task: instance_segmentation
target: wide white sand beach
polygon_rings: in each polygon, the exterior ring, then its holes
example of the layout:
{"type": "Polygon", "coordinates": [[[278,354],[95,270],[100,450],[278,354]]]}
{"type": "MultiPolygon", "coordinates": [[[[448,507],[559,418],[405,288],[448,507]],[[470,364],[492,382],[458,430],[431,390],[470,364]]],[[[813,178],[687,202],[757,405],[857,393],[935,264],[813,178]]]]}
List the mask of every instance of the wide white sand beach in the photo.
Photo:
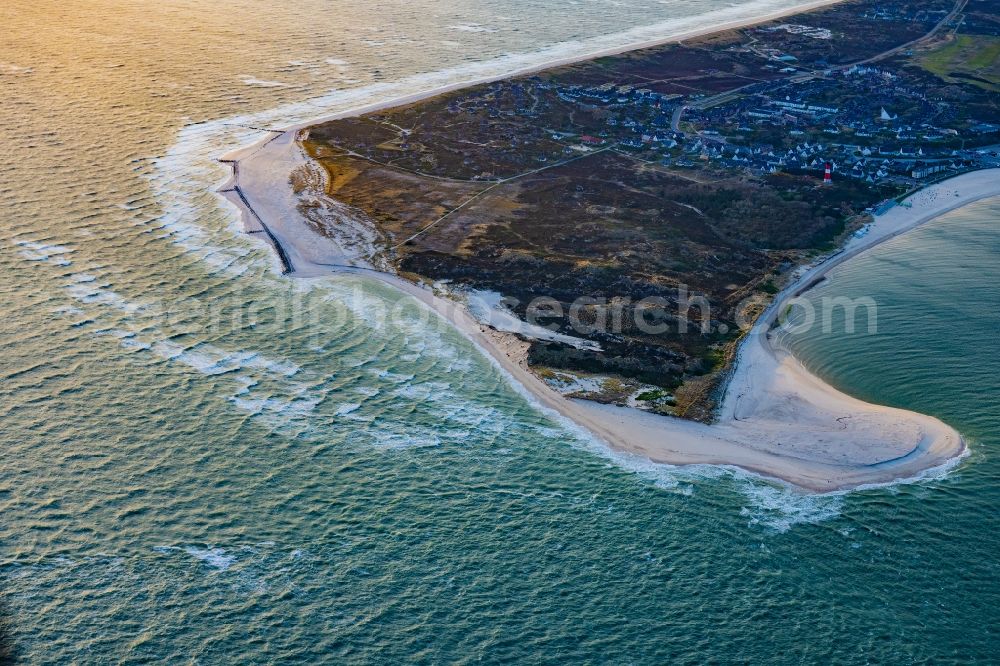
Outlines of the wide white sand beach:
{"type": "MultiPolygon", "coordinates": [[[[525,358],[527,345],[514,336],[486,329],[462,306],[419,285],[376,269],[365,257],[363,232],[357,228],[335,201],[321,202],[334,225],[346,225],[347,234],[319,234],[303,216],[288,176],[295,170],[320,177],[297,141],[301,128],[315,123],[412,102],[476,82],[467,82],[400,99],[396,99],[301,124],[225,156],[233,165],[233,175],[222,191],[243,212],[247,230],[266,235],[278,249],[285,268],[296,277],[312,278],[347,273],[365,274],[406,292],[448,320],[501,368],[509,378],[542,406],[582,426],[613,449],[642,455],[657,463],[732,465],[812,491],[824,492],[913,478],[949,463],[964,453],[966,444],[958,432],[936,418],[904,410],[866,403],[840,392],[811,373],[769,334],[776,318],[788,302],[818,282],[827,272],[865,251],[950,210],[1000,193],[1000,168],[968,173],[918,191],[905,202],[877,218],[866,236],[852,239],[837,253],[818,264],[798,269],[798,277],[775,297],[742,342],[716,423],[707,425],[632,409],[564,398],[529,371],[525,358]]],[[[621,52],[650,44],[623,46],[621,52]]],[[[662,43],[693,35],[673,36],[662,43]]],[[[803,12],[801,7],[780,14],[803,12]]]]}

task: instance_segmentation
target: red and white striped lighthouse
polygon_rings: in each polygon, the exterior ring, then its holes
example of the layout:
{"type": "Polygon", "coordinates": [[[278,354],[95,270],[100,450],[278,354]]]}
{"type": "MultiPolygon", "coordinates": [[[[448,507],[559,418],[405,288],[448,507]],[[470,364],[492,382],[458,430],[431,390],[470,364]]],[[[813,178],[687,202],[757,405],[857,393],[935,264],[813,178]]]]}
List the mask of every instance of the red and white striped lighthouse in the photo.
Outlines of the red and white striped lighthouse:
{"type": "Polygon", "coordinates": [[[824,175],[823,184],[828,185],[832,184],[832,163],[826,161],[824,169],[824,175]]]}

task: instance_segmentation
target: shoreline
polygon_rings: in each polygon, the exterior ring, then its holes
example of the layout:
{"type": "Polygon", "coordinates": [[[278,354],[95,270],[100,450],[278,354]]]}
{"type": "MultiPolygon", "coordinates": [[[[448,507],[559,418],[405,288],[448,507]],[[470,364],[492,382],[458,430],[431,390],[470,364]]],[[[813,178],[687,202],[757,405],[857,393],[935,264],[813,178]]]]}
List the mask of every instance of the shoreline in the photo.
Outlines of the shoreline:
{"type": "MultiPolygon", "coordinates": [[[[384,109],[408,105],[450,92],[487,83],[526,75],[609,56],[617,55],[666,45],[730,30],[747,27],[819,9],[842,2],[844,0],[813,0],[797,6],[777,10],[756,16],[750,16],[725,22],[720,24],[687,30],[660,38],[628,43],[555,59],[511,70],[500,74],[475,77],[417,92],[363,105],[346,110],[319,116],[275,130],[267,129],[272,135],[223,154],[218,161],[236,164],[250,153],[273,140],[283,133],[296,133],[301,130],[325,122],[372,113],[384,109]]],[[[220,191],[233,186],[235,179],[230,177],[220,191]]]]}
{"type": "MultiPolygon", "coordinates": [[[[299,130],[321,122],[415,102],[470,85],[531,72],[517,71],[506,75],[450,85],[300,123],[226,155],[222,160],[231,163],[233,173],[220,192],[240,210],[248,233],[263,231],[278,253],[285,271],[296,277],[318,277],[342,274],[363,274],[408,293],[454,326],[537,404],[584,428],[612,449],[639,455],[657,463],[733,466],[813,492],[828,492],[914,479],[965,454],[967,446],[959,433],[936,418],[904,410],[869,404],[842,393],[808,371],[788,350],[771,342],[768,330],[786,303],[821,282],[828,272],[858,255],[947,212],[985,198],[1000,195],[1000,169],[966,173],[917,191],[906,199],[913,207],[897,206],[876,219],[868,235],[851,239],[837,252],[816,265],[799,268],[800,276],[778,293],[741,342],[726,387],[716,424],[708,425],[633,409],[565,398],[543,382],[526,365],[526,345],[513,335],[494,332],[481,325],[464,307],[394,274],[379,271],[339,241],[313,232],[297,209],[298,198],[288,183],[291,170],[311,167],[298,141],[299,130]]],[[[749,25],[831,4],[837,0],[826,0],[739,23],[749,25]]],[[[687,39],[696,35],[689,33],[612,51],[619,53],[687,39]]],[[[611,53],[604,52],[532,67],[534,72],[611,53]]],[[[726,24],[691,32],[706,35],[737,26],[726,24]]]]}
{"type": "MultiPolygon", "coordinates": [[[[754,353],[753,344],[755,340],[773,348],[777,352],[792,355],[784,346],[772,343],[766,334],[777,318],[778,314],[789,301],[802,296],[821,284],[830,272],[858,256],[943,215],[981,200],[1000,195],[1000,169],[985,169],[963,173],[913,192],[904,201],[910,205],[897,205],[874,220],[868,234],[861,238],[852,237],[835,252],[814,265],[800,267],[801,275],[781,290],[757,320],[740,345],[738,356],[742,357],[744,353],[754,353]],[[969,189],[963,196],[957,188],[964,186],[969,189]],[[939,196],[943,197],[938,205],[933,205],[939,196]],[[954,194],[952,198],[947,198],[947,194],[954,194]]],[[[746,391],[747,379],[738,370],[746,364],[737,362],[728,383],[719,412],[719,418],[738,419],[742,387],[746,391]]]]}

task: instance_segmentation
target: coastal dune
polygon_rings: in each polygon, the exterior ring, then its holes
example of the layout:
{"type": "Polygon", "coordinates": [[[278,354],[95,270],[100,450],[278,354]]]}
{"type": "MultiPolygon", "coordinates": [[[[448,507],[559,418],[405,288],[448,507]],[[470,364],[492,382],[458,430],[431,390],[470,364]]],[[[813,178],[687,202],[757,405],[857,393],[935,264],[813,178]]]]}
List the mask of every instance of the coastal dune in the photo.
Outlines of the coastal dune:
{"type": "MultiPolygon", "coordinates": [[[[796,278],[779,293],[742,340],[715,425],[708,425],[636,410],[565,398],[539,379],[527,366],[527,342],[483,326],[462,305],[374,266],[356,233],[342,235],[322,233],[304,217],[288,175],[313,168],[298,141],[303,123],[222,158],[233,165],[233,174],[221,192],[243,212],[246,231],[264,234],[278,252],[283,270],[297,277],[313,278],[348,273],[368,275],[411,295],[454,325],[538,404],[578,424],[611,447],[667,464],[706,464],[734,466],[811,491],[825,492],[914,478],[948,464],[966,452],[965,442],[958,432],[935,417],[868,403],[844,394],[809,372],[773,335],[774,322],[790,301],[821,281],[829,271],[865,251],[946,212],[986,197],[1000,195],[1000,168],[967,173],[920,190],[900,205],[877,217],[865,237],[854,237],[838,252],[815,265],[799,268],[796,278]]],[[[446,91],[441,89],[316,120],[309,124],[411,102],[446,91]]],[[[338,221],[351,225],[334,200],[319,202],[338,221]]]]}

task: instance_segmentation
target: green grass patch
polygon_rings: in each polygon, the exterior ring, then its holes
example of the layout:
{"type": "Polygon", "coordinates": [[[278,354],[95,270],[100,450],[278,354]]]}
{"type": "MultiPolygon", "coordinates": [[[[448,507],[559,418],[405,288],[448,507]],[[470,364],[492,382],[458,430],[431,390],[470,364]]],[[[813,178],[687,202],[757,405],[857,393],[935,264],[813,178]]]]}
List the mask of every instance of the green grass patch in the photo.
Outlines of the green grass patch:
{"type": "Polygon", "coordinates": [[[948,82],[965,82],[989,90],[997,90],[1000,86],[1000,37],[985,35],[960,35],[942,47],[938,48],[919,59],[920,66],[948,82]]]}

